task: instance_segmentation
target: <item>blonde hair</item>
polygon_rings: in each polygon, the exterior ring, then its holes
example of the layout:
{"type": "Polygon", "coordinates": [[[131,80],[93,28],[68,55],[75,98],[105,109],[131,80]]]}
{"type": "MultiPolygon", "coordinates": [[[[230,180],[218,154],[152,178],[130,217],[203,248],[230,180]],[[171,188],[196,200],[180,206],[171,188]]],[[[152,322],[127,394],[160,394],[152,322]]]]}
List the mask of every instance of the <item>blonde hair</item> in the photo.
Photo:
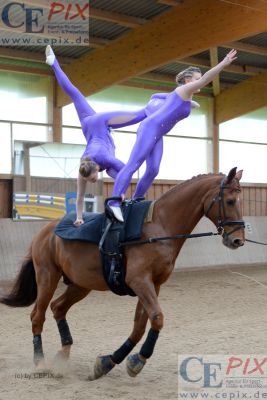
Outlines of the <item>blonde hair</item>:
{"type": "Polygon", "coordinates": [[[185,80],[186,78],[190,78],[192,77],[194,73],[201,73],[201,72],[200,68],[191,66],[189,67],[177,74],[176,78],[176,82],[178,85],[182,85],[185,84],[185,80]]]}
{"type": "Polygon", "coordinates": [[[89,177],[92,173],[96,172],[97,168],[97,164],[89,157],[86,157],[81,160],[81,161],[79,169],[79,172],[82,177],[89,177]]]}

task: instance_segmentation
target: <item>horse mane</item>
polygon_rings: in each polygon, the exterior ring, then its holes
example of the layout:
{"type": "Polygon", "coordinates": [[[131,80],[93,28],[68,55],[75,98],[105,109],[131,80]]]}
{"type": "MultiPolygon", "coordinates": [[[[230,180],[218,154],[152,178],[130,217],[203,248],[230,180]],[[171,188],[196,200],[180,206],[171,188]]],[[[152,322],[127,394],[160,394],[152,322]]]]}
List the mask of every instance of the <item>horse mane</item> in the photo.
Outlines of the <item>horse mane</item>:
{"type": "Polygon", "coordinates": [[[161,199],[168,195],[173,193],[174,192],[179,191],[185,187],[195,182],[196,181],[208,178],[215,177],[222,177],[226,176],[225,174],[221,173],[209,173],[207,174],[201,174],[194,176],[193,177],[189,179],[184,181],[177,184],[162,195],[160,198],[161,199]]]}

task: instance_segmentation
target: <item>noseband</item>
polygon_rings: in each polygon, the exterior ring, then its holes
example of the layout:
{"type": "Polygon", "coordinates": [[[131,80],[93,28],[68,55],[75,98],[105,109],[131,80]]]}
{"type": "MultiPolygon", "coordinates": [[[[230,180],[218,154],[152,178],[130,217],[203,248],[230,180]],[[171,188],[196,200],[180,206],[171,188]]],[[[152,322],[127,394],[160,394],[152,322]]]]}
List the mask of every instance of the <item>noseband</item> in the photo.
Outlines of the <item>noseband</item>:
{"type": "Polygon", "coordinates": [[[226,178],[223,178],[220,184],[220,189],[219,194],[214,197],[211,201],[209,205],[205,214],[206,218],[208,215],[213,205],[218,202],[219,206],[219,210],[218,221],[216,225],[218,233],[224,237],[229,236],[234,232],[240,229],[241,229],[245,228],[245,224],[243,220],[230,220],[226,218],[225,208],[224,203],[224,189],[228,187],[224,185],[224,179],[226,178]],[[229,232],[225,232],[224,228],[226,225],[231,225],[236,227],[229,232]]]}

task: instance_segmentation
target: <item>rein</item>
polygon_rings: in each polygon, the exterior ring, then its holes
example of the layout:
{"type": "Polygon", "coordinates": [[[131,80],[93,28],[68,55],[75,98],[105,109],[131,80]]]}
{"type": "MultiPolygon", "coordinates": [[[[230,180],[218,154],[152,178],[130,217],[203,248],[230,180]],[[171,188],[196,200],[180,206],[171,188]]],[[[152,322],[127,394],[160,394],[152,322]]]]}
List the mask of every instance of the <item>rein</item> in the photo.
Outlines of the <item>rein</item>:
{"type": "Polygon", "coordinates": [[[256,244],[265,245],[267,245],[267,243],[265,243],[261,242],[248,239],[245,239],[245,241],[256,244]]]}
{"type": "Polygon", "coordinates": [[[195,238],[200,237],[211,236],[220,235],[220,233],[216,232],[217,233],[209,232],[203,232],[205,233],[187,234],[178,234],[173,236],[157,237],[152,237],[145,240],[140,240],[125,242],[120,243],[120,246],[132,245],[139,244],[151,244],[159,241],[172,240],[178,239],[181,238],[195,238]]]}
{"type": "MultiPolygon", "coordinates": [[[[217,232],[202,232],[204,233],[188,234],[178,234],[173,236],[159,237],[155,237],[149,238],[145,240],[138,240],[134,241],[122,242],[118,245],[121,247],[130,245],[134,245],[151,244],[159,241],[172,240],[183,238],[187,239],[188,238],[208,237],[211,236],[221,235],[221,233],[217,232]]],[[[244,240],[251,243],[253,243],[263,245],[267,245],[267,243],[260,242],[252,240],[246,239],[244,240]]]]}

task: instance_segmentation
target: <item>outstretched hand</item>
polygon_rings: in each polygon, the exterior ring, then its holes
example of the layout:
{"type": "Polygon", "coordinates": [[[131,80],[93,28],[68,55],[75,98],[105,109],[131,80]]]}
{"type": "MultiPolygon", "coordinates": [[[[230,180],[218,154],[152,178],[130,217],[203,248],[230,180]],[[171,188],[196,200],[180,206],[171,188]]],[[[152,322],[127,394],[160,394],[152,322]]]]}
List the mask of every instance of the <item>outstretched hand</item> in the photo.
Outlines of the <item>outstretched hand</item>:
{"type": "Polygon", "coordinates": [[[84,220],[81,218],[77,218],[75,222],[74,223],[75,226],[79,226],[83,224],[84,224],[84,220]]]}
{"type": "Polygon", "coordinates": [[[237,55],[236,57],[237,51],[234,49],[232,49],[226,56],[224,59],[224,61],[225,65],[229,65],[230,64],[235,60],[237,59],[237,55]]]}

